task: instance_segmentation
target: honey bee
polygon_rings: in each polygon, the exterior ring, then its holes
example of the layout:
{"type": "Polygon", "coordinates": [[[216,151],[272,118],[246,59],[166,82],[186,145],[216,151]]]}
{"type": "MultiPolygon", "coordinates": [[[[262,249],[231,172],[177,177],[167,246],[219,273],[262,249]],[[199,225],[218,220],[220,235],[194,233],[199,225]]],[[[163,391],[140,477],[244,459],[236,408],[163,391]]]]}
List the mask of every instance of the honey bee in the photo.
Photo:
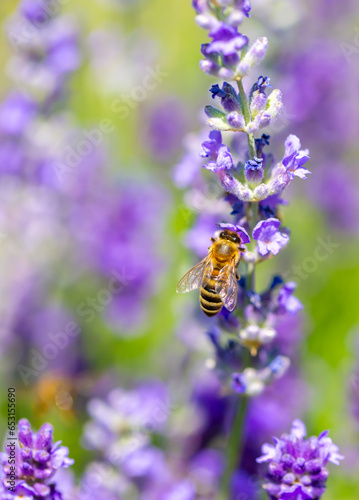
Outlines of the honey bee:
{"type": "Polygon", "coordinates": [[[210,317],[217,315],[221,310],[223,306],[231,312],[235,309],[237,302],[237,278],[237,268],[241,258],[241,252],[245,252],[245,248],[242,247],[242,240],[238,234],[234,231],[226,229],[220,232],[216,238],[211,238],[212,244],[209,248],[208,255],[188,272],[184,276],[177,285],[177,293],[186,293],[196,289],[200,288],[200,305],[203,312],[210,317]]]}

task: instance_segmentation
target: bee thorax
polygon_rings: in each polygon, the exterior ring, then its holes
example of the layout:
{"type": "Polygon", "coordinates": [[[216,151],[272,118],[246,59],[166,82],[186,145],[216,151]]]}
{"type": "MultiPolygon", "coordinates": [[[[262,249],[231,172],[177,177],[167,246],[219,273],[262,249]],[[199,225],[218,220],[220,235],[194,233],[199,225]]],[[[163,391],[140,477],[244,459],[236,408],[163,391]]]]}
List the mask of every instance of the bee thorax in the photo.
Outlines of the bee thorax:
{"type": "Polygon", "coordinates": [[[225,242],[221,242],[217,244],[213,250],[213,255],[216,260],[221,261],[227,261],[231,259],[235,254],[236,253],[236,249],[229,243],[225,242]]]}

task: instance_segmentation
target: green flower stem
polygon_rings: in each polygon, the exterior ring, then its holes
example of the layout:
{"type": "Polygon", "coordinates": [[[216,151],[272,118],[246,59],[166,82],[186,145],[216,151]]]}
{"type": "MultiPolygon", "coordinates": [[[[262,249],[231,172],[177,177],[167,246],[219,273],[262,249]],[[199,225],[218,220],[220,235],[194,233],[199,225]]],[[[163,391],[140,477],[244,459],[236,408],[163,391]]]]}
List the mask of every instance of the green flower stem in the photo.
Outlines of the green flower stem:
{"type": "Polygon", "coordinates": [[[236,401],[236,405],[234,419],[230,434],[228,438],[226,454],[227,459],[226,468],[223,478],[220,499],[223,500],[230,500],[231,482],[233,472],[238,467],[242,453],[242,446],[243,430],[248,402],[248,398],[246,396],[242,396],[236,401]]]}
{"type": "MultiPolygon", "coordinates": [[[[246,94],[243,85],[242,80],[237,80],[237,83],[241,100],[241,106],[246,126],[251,120],[251,116],[248,102],[246,94]]],[[[256,147],[255,143],[254,134],[247,133],[248,144],[249,146],[250,157],[252,160],[255,155],[256,157],[256,147]]]]}
{"type": "MultiPolygon", "coordinates": [[[[258,202],[249,202],[247,206],[247,219],[251,234],[258,221],[257,222],[258,216],[258,202]]],[[[247,279],[247,289],[253,291],[255,290],[255,264],[251,264],[248,268],[247,279]]]]}
{"type": "MultiPolygon", "coordinates": [[[[243,431],[246,415],[248,403],[248,398],[244,395],[238,399],[236,405],[234,419],[227,443],[227,458],[226,467],[222,482],[222,486],[220,500],[228,500],[230,497],[230,492],[231,480],[233,473],[240,464],[242,454],[243,436],[243,431]]],[[[252,202],[247,204],[247,219],[251,232],[257,223],[258,213],[258,203],[252,202]]],[[[255,264],[248,267],[247,282],[247,290],[255,290],[255,264]]],[[[243,348],[243,370],[250,366],[250,354],[248,348],[243,348]]]]}

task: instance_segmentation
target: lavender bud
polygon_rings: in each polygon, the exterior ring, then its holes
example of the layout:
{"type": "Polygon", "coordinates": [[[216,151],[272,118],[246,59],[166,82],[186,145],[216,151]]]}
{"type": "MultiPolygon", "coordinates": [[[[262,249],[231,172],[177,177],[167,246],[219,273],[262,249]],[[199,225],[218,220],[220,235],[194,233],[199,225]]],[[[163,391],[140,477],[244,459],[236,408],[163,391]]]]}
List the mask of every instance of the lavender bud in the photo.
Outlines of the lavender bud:
{"type": "Polygon", "coordinates": [[[303,457],[299,457],[296,461],[293,466],[293,469],[296,474],[302,474],[305,470],[305,460],[303,457]]]}
{"type": "Polygon", "coordinates": [[[35,443],[36,449],[41,450],[46,450],[50,448],[51,448],[53,440],[53,428],[51,424],[45,423],[39,430],[36,436],[36,441],[35,443]]]}
{"type": "Polygon", "coordinates": [[[267,111],[263,113],[259,115],[258,114],[258,118],[256,121],[257,126],[257,130],[259,130],[266,127],[270,125],[271,121],[271,117],[272,118],[269,112],[270,111],[267,111]]]}
{"type": "Polygon", "coordinates": [[[262,183],[254,189],[254,195],[253,197],[254,201],[260,201],[266,199],[268,196],[269,190],[267,185],[262,183]]]}
{"type": "Polygon", "coordinates": [[[264,484],[263,487],[270,496],[272,498],[278,498],[278,497],[281,492],[281,486],[276,484],[270,483],[266,483],[268,484],[264,484]]]}
{"type": "Polygon", "coordinates": [[[209,118],[208,122],[209,126],[215,130],[223,131],[227,131],[232,130],[230,126],[227,122],[227,118],[225,114],[219,110],[211,106],[206,106],[205,108],[205,112],[206,114],[209,118]]]}
{"type": "Polygon", "coordinates": [[[312,482],[316,482],[317,483],[326,481],[329,475],[329,471],[325,468],[323,467],[319,473],[311,475],[312,482]]]}
{"type": "Polygon", "coordinates": [[[231,128],[240,131],[244,131],[245,125],[244,117],[243,116],[240,112],[234,111],[227,115],[227,121],[231,128]]]}
{"type": "Polygon", "coordinates": [[[27,447],[31,448],[33,443],[31,427],[27,419],[22,419],[19,421],[18,428],[18,436],[20,443],[26,447],[27,447]]]}
{"type": "Polygon", "coordinates": [[[237,197],[240,201],[251,201],[253,195],[252,191],[239,182],[239,181],[226,172],[222,170],[217,172],[215,172],[225,190],[230,193],[237,197]]]}
{"type": "Polygon", "coordinates": [[[248,160],[245,165],[244,172],[245,170],[245,176],[247,181],[252,188],[257,185],[262,181],[264,173],[263,168],[263,158],[254,157],[253,160],[248,160]]]}
{"type": "Polygon", "coordinates": [[[268,184],[269,194],[270,195],[280,194],[286,187],[290,183],[290,178],[288,174],[286,169],[283,164],[280,163],[273,169],[270,181],[268,184]]]}
{"type": "Polygon", "coordinates": [[[46,463],[48,459],[49,461],[50,455],[47,451],[43,450],[36,450],[34,453],[33,457],[35,461],[42,463],[46,463]]]}
{"type": "Polygon", "coordinates": [[[253,93],[253,96],[251,102],[250,108],[252,116],[255,117],[259,112],[264,110],[266,106],[267,102],[267,97],[265,93],[259,92],[257,89],[257,91],[253,93]]]}
{"type": "Polygon", "coordinates": [[[281,459],[281,461],[284,467],[288,469],[290,469],[293,465],[295,460],[293,456],[288,454],[284,454],[281,459]]]}
{"type": "Polygon", "coordinates": [[[50,494],[50,490],[51,491],[49,486],[41,483],[35,483],[33,486],[34,489],[37,495],[41,497],[44,497],[50,494]]]}
{"type": "Polygon", "coordinates": [[[271,478],[277,481],[283,480],[282,479],[285,473],[284,472],[282,465],[274,462],[269,464],[268,471],[271,478]]]}
{"type": "Polygon", "coordinates": [[[30,448],[24,447],[20,449],[21,457],[25,460],[30,460],[32,457],[32,450],[30,448]]]}
{"type": "Polygon", "coordinates": [[[226,82],[224,82],[223,87],[223,91],[225,92],[225,96],[221,99],[221,102],[223,107],[227,112],[238,111],[241,109],[240,102],[239,98],[235,90],[232,85],[231,85],[226,82]]]}
{"type": "Polygon", "coordinates": [[[22,472],[26,475],[33,475],[34,471],[34,466],[27,462],[24,462],[21,466],[22,472]]]}
{"type": "Polygon", "coordinates": [[[280,90],[276,89],[272,91],[268,98],[267,109],[267,111],[270,115],[271,119],[272,119],[276,118],[283,108],[282,98],[282,94],[280,90]]]}
{"type": "Polygon", "coordinates": [[[306,471],[311,474],[318,474],[321,472],[322,468],[322,463],[321,461],[317,459],[315,459],[308,461],[306,464],[306,471]]]}
{"type": "Polygon", "coordinates": [[[282,479],[282,482],[289,485],[295,482],[295,475],[292,473],[286,473],[282,479]]]}
{"type": "Polygon", "coordinates": [[[44,480],[50,478],[53,474],[53,470],[49,468],[44,469],[40,469],[36,468],[34,472],[34,477],[39,480],[44,480]]]}
{"type": "Polygon", "coordinates": [[[306,475],[302,476],[300,480],[302,484],[306,486],[310,486],[312,483],[312,481],[310,477],[306,475]]]}
{"type": "Polygon", "coordinates": [[[212,61],[205,59],[204,59],[200,61],[199,66],[200,64],[200,69],[207,74],[213,76],[217,76],[220,68],[220,66],[212,61]]]}
{"type": "Polygon", "coordinates": [[[223,79],[227,79],[230,80],[234,78],[234,74],[233,70],[227,68],[221,67],[218,72],[218,76],[223,79]]]}
{"type": "Polygon", "coordinates": [[[266,54],[268,46],[268,40],[266,37],[262,37],[257,39],[254,43],[249,49],[244,57],[237,66],[236,71],[236,76],[246,76],[250,69],[259,64],[264,58],[266,54]]]}

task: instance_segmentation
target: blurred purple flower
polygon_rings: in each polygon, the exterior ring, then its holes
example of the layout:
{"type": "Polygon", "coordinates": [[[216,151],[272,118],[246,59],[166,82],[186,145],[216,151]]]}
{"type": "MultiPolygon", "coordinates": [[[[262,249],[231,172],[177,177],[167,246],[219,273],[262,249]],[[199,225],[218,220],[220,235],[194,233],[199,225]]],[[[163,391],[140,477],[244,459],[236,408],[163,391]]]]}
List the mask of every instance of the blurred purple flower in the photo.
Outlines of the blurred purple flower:
{"type": "Polygon", "coordinates": [[[104,498],[107,500],[123,500],[124,496],[125,496],[134,489],[127,478],[122,475],[119,470],[109,464],[101,462],[92,462],[87,467],[81,479],[78,491],[72,492],[75,498],[79,500],[103,500],[104,498]]]}
{"type": "Polygon", "coordinates": [[[25,2],[24,7],[29,18],[38,17],[43,22],[37,22],[33,20],[28,20],[18,13],[9,21],[8,31],[10,40],[21,40],[23,31],[28,29],[31,34],[26,40],[26,44],[18,43],[16,52],[10,60],[9,65],[10,76],[18,83],[19,81],[38,100],[47,106],[62,97],[67,77],[80,66],[81,58],[77,29],[72,20],[63,16],[51,15],[46,2],[25,2]],[[36,29],[31,25],[36,22],[36,29]]]}
{"type": "Polygon", "coordinates": [[[328,160],[324,164],[318,165],[315,172],[312,177],[312,181],[309,190],[309,194],[312,201],[319,209],[324,210],[329,224],[337,231],[344,232],[351,234],[357,234],[359,230],[359,223],[356,215],[359,210],[359,202],[356,194],[359,188],[359,178],[352,165],[339,161],[334,163],[328,160]]]}
{"type": "Polygon", "coordinates": [[[204,257],[207,251],[208,247],[210,243],[210,239],[213,235],[213,231],[218,220],[218,216],[215,214],[204,214],[199,215],[195,222],[194,226],[188,231],[185,237],[185,242],[186,246],[194,252],[200,257],[204,257]]]}
{"type": "Polygon", "coordinates": [[[199,153],[202,143],[207,136],[207,131],[197,134],[191,134],[184,137],[184,147],[185,151],[183,157],[175,166],[173,170],[173,179],[176,186],[183,189],[192,186],[196,185],[201,178],[201,171],[202,161],[199,153]]]}
{"type": "Polygon", "coordinates": [[[84,202],[76,203],[72,215],[71,224],[78,246],[79,257],[84,268],[113,283],[113,290],[104,310],[105,317],[116,329],[121,328],[121,335],[126,331],[129,335],[142,326],[148,311],[146,305],[150,296],[155,293],[158,275],[165,269],[165,261],[159,257],[158,243],[162,237],[165,211],[168,201],[167,193],[162,187],[153,183],[140,184],[128,178],[124,183],[111,186],[104,185],[99,193],[95,193],[84,202]]]}
{"type": "Polygon", "coordinates": [[[177,154],[185,131],[186,119],[184,104],[177,99],[173,98],[162,98],[161,102],[154,105],[144,116],[144,132],[143,143],[145,148],[155,160],[162,162],[171,162],[177,154]]]}
{"type": "Polygon", "coordinates": [[[53,8],[51,8],[47,0],[22,0],[19,7],[21,13],[30,23],[34,24],[37,28],[49,20],[50,17],[52,17],[53,8]]]}
{"type": "Polygon", "coordinates": [[[22,134],[35,116],[36,116],[37,107],[36,103],[25,95],[19,92],[15,92],[8,95],[2,103],[0,107],[0,133],[12,136],[18,136],[22,134]]]}
{"type": "Polygon", "coordinates": [[[297,369],[291,367],[284,376],[274,382],[259,397],[250,399],[246,434],[248,453],[258,453],[264,440],[270,439],[274,435],[283,433],[290,425],[295,416],[299,415],[303,415],[308,405],[307,401],[308,389],[300,374],[297,369]]]}
{"type": "Polygon", "coordinates": [[[142,450],[145,454],[150,440],[149,433],[160,430],[168,419],[170,410],[167,389],[163,382],[149,381],[131,391],[116,389],[109,394],[107,403],[97,398],[89,401],[88,412],[93,419],[84,426],[84,443],[88,448],[101,450],[106,458],[111,461],[116,457],[115,462],[123,466],[128,458],[129,468],[132,460],[133,467],[141,461],[135,459],[134,453],[142,450]]]}
{"type": "Polygon", "coordinates": [[[293,314],[294,314],[303,309],[303,306],[299,300],[293,294],[297,286],[295,282],[286,282],[283,286],[279,291],[278,296],[278,305],[279,310],[293,314]]]}

